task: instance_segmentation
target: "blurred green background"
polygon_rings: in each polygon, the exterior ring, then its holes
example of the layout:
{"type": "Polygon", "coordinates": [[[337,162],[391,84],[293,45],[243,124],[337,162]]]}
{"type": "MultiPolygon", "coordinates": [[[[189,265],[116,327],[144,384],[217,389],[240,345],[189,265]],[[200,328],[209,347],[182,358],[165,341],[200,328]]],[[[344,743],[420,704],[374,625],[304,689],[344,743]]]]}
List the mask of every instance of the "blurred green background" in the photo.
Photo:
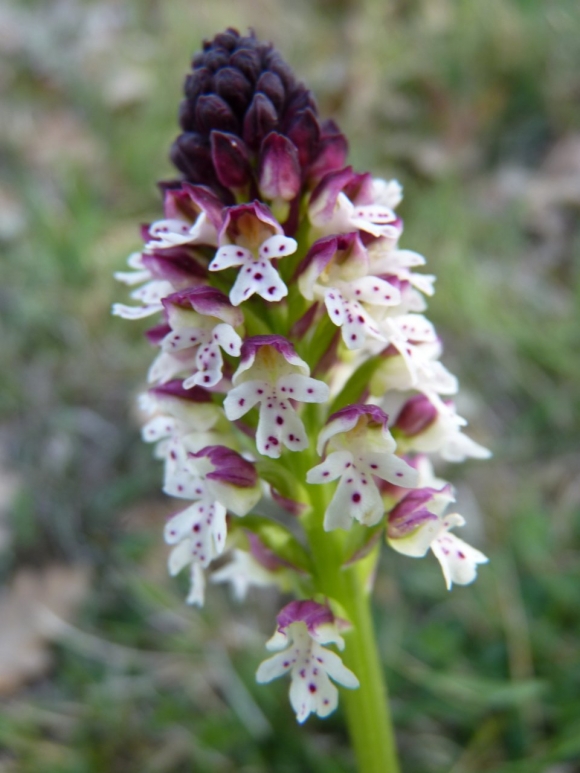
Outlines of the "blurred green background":
{"type": "Polygon", "coordinates": [[[469,417],[472,436],[494,449],[494,459],[442,469],[459,489],[459,508],[472,524],[468,538],[492,557],[474,585],[447,593],[435,560],[414,561],[385,551],[376,590],[376,617],[405,773],[574,773],[580,769],[580,444],[578,438],[580,407],[580,9],[576,0],[399,0],[234,0],[116,0],[1,0],[0,5],[0,242],[2,249],[0,443],[0,697],[0,773],[201,772],[354,773],[340,715],[298,728],[287,701],[287,683],[258,687],[253,678],[280,603],[274,594],[257,591],[240,607],[220,588],[211,588],[204,612],[185,607],[182,586],[166,577],[161,527],[171,505],[160,496],[161,468],[141,440],[132,398],[141,388],[152,352],[141,336],[145,325],[110,317],[110,304],[128,297],[111,275],[140,244],[138,224],[158,218],[162,208],[154,182],[172,175],[166,152],[177,131],[176,112],[189,59],[203,38],[231,25],[272,40],[316,94],[322,115],[335,117],[349,138],[354,167],[403,182],[404,246],[424,253],[439,281],[429,312],[446,344],[445,364],[462,379],[460,411],[469,417]]]}

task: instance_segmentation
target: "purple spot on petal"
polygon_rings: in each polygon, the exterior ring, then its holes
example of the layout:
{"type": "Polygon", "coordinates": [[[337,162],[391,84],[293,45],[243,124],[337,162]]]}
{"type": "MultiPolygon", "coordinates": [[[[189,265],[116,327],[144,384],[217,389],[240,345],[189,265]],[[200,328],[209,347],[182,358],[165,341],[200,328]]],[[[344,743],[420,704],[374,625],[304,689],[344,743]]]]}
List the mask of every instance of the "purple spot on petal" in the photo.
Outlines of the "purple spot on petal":
{"type": "Polygon", "coordinates": [[[356,503],[360,502],[361,498],[361,497],[360,493],[356,492],[352,495],[351,500],[356,503]]]}

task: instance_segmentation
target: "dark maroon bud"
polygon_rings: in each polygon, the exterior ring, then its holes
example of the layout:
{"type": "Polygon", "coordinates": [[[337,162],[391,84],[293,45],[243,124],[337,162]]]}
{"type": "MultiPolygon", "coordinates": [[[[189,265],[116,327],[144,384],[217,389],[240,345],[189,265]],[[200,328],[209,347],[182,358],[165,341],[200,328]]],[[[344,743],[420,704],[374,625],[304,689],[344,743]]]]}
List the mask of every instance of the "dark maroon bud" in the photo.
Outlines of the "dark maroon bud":
{"type": "Polygon", "coordinates": [[[272,130],[276,128],[278,120],[277,113],[272,103],[264,94],[256,93],[248,110],[244,119],[243,134],[243,139],[252,150],[257,150],[265,136],[272,130]]]}
{"type": "Polygon", "coordinates": [[[229,61],[229,54],[226,50],[215,49],[205,54],[204,59],[204,65],[209,69],[214,72],[220,68],[227,65],[229,61]]]}
{"type": "Polygon", "coordinates": [[[206,67],[201,67],[186,76],[184,88],[184,92],[187,98],[194,100],[200,95],[210,90],[212,82],[212,74],[206,67]]]}
{"type": "Polygon", "coordinates": [[[318,122],[314,114],[311,109],[308,109],[295,117],[287,133],[288,136],[297,148],[299,156],[299,160],[302,167],[306,167],[313,161],[317,154],[320,136],[320,130],[318,122]]]}
{"type": "Polygon", "coordinates": [[[263,72],[256,84],[256,91],[263,93],[267,96],[274,106],[277,112],[281,111],[285,98],[285,91],[283,83],[278,76],[271,72],[263,72]]]}
{"type": "Polygon", "coordinates": [[[217,176],[221,184],[228,188],[237,189],[242,188],[250,181],[252,173],[247,148],[241,139],[235,135],[212,130],[210,137],[212,158],[217,176]]]}
{"type": "Polygon", "coordinates": [[[214,80],[215,91],[238,113],[243,113],[247,107],[252,97],[252,86],[240,71],[230,67],[224,67],[216,73],[214,80]]]}
{"type": "Polygon", "coordinates": [[[219,96],[213,94],[211,95],[203,95],[198,98],[195,111],[197,124],[196,129],[201,132],[208,133],[213,129],[224,131],[238,132],[238,121],[229,105],[219,96]]]}
{"type": "Polygon", "coordinates": [[[230,65],[235,67],[241,71],[245,76],[249,80],[253,83],[258,77],[261,69],[261,65],[259,53],[254,48],[240,48],[231,56],[229,61],[230,65]]]}
{"type": "Polygon", "coordinates": [[[301,173],[297,149],[287,137],[272,131],[263,141],[260,153],[259,182],[260,191],[266,199],[281,199],[289,201],[298,194],[301,184],[301,173]]]}
{"type": "Polygon", "coordinates": [[[295,83],[294,76],[291,68],[281,57],[276,51],[271,51],[266,58],[266,66],[269,71],[275,73],[280,79],[284,86],[288,91],[295,83]]]}
{"type": "Polygon", "coordinates": [[[196,101],[192,99],[185,99],[180,102],[178,116],[178,120],[181,127],[184,131],[195,131],[196,127],[196,101]]]}
{"type": "Polygon", "coordinates": [[[227,50],[232,51],[235,47],[239,39],[239,35],[236,30],[229,28],[226,32],[217,34],[214,39],[214,44],[227,50]]]}
{"type": "Polygon", "coordinates": [[[438,415],[437,410],[425,395],[419,394],[407,401],[399,414],[395,423],[394,427],[410,437],[417,435],[427,429],[436,419],[438,415]]]}
{"type": "Polygon", "coordinates": [[[195,133],[184,133],[176,139],[171,149],[170,154],[171,159],[177,168],[187,176],[187,178],[194,182],[206,182],[214,179],[215,175],[209,148],[200,136],[195,133]]]}

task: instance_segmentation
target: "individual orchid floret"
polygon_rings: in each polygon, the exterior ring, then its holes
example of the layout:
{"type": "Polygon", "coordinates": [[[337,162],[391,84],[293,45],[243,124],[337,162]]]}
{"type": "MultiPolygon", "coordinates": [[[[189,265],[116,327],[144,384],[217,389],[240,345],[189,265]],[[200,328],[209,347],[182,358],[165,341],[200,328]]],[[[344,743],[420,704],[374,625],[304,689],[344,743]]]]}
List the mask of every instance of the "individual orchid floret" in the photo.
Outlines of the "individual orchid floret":
{"type": "Polygon", "coordinates": [[[210,246],[217,246],[217,234],[222,222],[221,214],[224,204],[206,187],[183,182],[178,188],[166,188],[164,202],[165,218],[150,225],[148,230],[149,240],[146,245],[147,250],[166,249],[185,244],[202,244],[210,246]]]}
{"type": "Polygon", "coordinates": [[[322,484],[341,478],[324,518],[324,529],[328,531],[338,528],[349,529],[354,519],[367,526],[372,526],[379,522],[384,513],[384,506],[375,477],[404,488],[413,488],[417,481],[417,473],[412,467],[395,454],[396,443],[387,427],[388,417],[379,407],[370,405],[350,405],[332,415],[319,435],[317,450],[321,456],[325,450],[330,451],[325,460],[307,473],[307,483],[322,484]]]}
{"type": "Polygon", "coordinates": [[[486,563],[488,559],[484,554],[449,532],[452,528],[466,524],[464,518],[456,513],[443,516],[445,509],[455,499],[450,485],[442,489],[424,488],[408,493],[390,512],[388,520],[387,537],[390,546],[398,552],[411,557],[423,557],[430,548],[441,565],[448,591],[453,584],[464,585],[471,583],[476,577],[478,564],[486,563]]]}
{"type": "MultiPolygon", "coordinates": [[[[139,405],[142,410],[153,417],[141,428],[144,442],[165,443],[171,439],[178,439],[180,444],[184,444],[188,451],[197,451],[202,446],[194,447],[196,439],[214,427],[222,414],[221,409],[212,402],[211,394],[200,387],[188,390],[184,389],[180,380],[174,380],[150,390],[140,397],[139,405]],[[192,436],[190,444],[188,439],[192,436]]],[[[163,451],[157,456],[165,456],[163,451]]]]}
{"type": "Polygon", "coordinates": [[[344,641],[338,632],[337,623],[329,608],[313,601],[292,601],[282,609],[277,618],[278,625],[275,633],[265,646],[270,650],[283,650],[261,663],[256,674],[258,683],[266,683],[289,672],[291,677],[290,701],[299,723],[304,722],[312,712],[325,718],[335,710],[338,704],[338,691],[330,679],[351,690],[359,687],[359,680],[342,662],[339,656],[322,645],[335,644],[340,650],[344,649],[344,641]]]}
{"type": "Polygon", "coordinates": [[[174,288],[170,281],[163,279],[155,279],[152,273],[147,267],[144,262],[142,253],[137,252],[130,255],[127,261],[128,266],[134,270],[127,272],[115,272],[115,278],[126,285],[131,286],[145,282],[142,286],[131,292],[131,298],[141,303],[137,307],[119,303],[112,304],[112,314],[119,317],[132,320],[145,318],[161,311],[163,307],[162,302],[163,298],[172,293],[174,288]]]}
{"type": "Polygon", "coordinates": [[[169,557],[169,571],[172,576],[178,573],[187,565],[196,564],[205,569],[212,560],[223,552],[226,541],[226,510],[240,516],[247,514],[261,497],[261,491],[254,466],[231,449],[221,446],[209,446],[194,454],[188,454],[187,459],[176,459],[170,476],[166,480],[165,492],[171,495],[194,500],[190,506],[170,518],[165,527],[164,535],[167,543],[175,546],[169,557]]]}
{"type": "Polygon", "coordinates": [[[234,548],[229,562],[211,575],[211,582],[216,583],[230,582],[235,599],[239,601],[244,600],[250,587],[277,587],[281,590],[289,590],[288,565],[267,549],[256,535],[250,532],[247,535],[249,546],[249,550],[234,548]]]}
{"type": "Polygon", "coordinates": [[[397,434],[399,447],[405,452],[412,451],[424,453],[439,453],[442,459],[451,462],[463,462],[467,457],[484,459],[492,456],[490,451],[464,434],[460,429],[468,423],[456,413],[454,403],[448,402],[436,407],[425,395],[416,395],[405,403],[394,425],[394,429],[398,430],[397,434]]]}
{"type": "Polygon", "coordinates": [[[401,281],[406,281],[422,293],[429,296],[433,295],[434,291],[433,285],[436,279],[434,275],[421,274],[415,273],[411,269],[425,265],[425,258],[417,252],[410,250],[400,249],[393,244],[392,240],[382,238],[373,242],[368,246],[369,264],[369,271],[379,276],[395,276],[401,281]]]}
{"type": "Polygon", "coordinates": [[[308,216],[318,235],[325,235],[346,233],[356,230],[361,230],[375,237],[386,237],[397,240],[402,231],[402,225],[391,207],[382,203],[380,186],[376,187],[370,174],[355,174],[350,166],[338,171],[332,172],[324,177],[311,195],[308,210],[308,216]]]}
{"type": "Polygon", "coordinates": [[[223,359],[221,350],[234,357],[239,357],[242,340],[234,329],[243,323],[243,314],[229,303],[227,296],[217,289],[205,286],[192,288],[172,294],[163,300],[163,304],[170,329],[160,342],[161,352],[150,368],[148,381],[165,383],[181,373],[194,371],[183,383],[186,389],[196,385],[208,388],[215,386],[222,379],[223,359]]]}
{"type": "Polygon", "coordinates": [[[374,307],[395,307],[401,302],[399,289],[381,278],[369,275],[368,253],[357,232],[323,238],[314,244],[299,269],[298,286],[306,300],[323,299],[330,319],[336,325],[340,327],[344,344],[350,349],[359,349],[364,345],[368,337],[387,342],[373,316],[374,307]]]}
{"type": "Polygon", "coordinates": [[[266,206],[257,201],[251,203],[228,208],[225,215],[225,219],[219,235],[219,248],[208,269],[214,272],[233,267],[241,267],[237,278],[229,293],[231,303],[236,307],[256,293],[269,302],[279,301],[288,294],[288,289],[280,277],[272,261],[294,253],[297,248],[297,242],[292,238],[285,236],[280,225],[266,206]]]}
{"type": "Polygon", "coordinates": [[[224,402],[224,408],[227,418],[234,421],[240,418],[256,405],[260,405],[259,419],[256,434],[257,449],[261,454],[277,459],[281,454],[283,445],[293,451],[301,451],[308,447],[308,437],[303,424],[291,402],[325,403],[329,396],[329,387],[322,382],[309,377],[310,369],[306,362],[299,357],[288,340],[278,335],[250,337],[244,341],[241,351],[241,362],[233,378],[234,387],[228,394],[224,402]]]}
{"type": "Polygon", "coordinates": [[[440,395],[452,395],[458,391],[458,379],[446,369],[438,359],[441,355],[443,349],[438,339],[436,342],[408,345],[406,349],[405,357],[395,346],[390,346],[381,353],[382,361],[376,369],[370,381],[370,394],[379,396],[391,390],[404,391],[414,390],[422,392],[436,405],[441,405],[440,395]]]}

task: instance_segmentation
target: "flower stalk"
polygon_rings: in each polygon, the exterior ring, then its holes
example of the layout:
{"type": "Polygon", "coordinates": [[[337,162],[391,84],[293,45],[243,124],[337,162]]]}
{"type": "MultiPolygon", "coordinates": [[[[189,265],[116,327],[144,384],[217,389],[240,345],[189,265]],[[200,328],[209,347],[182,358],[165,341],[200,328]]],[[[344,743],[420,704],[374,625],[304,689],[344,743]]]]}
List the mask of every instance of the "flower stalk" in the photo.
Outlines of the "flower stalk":
{"type": "Polygon", "coordinates": [[[242,601],[249,588],[272,584],[294,598],[281,609],[268,649],[274,652],[256,671],[259,683],[289,674],[291,704],[300,723],[313,713],[324,718],[337,707],[340,690],[360,772],[394,773],[399,768],[380,655],[373,630],[370,597],[382,542],[408,556],[421,557],[431,550],[441,565],[447,586],[470,583],[487,557],[449,532],[465,520],[457,513],[443,515],[453,496],[452,486],[434,475],[429,456],[458,463],[468,456],[484,458],[489,452],[466,436],[451,399],[458,382],[439,360],[443,349],[433,326],[423,314],[435,277],[415,271],[425,258],[400,246],[404,225],[395,210],[402,196],[400,183],[354,172],[346,163],[347,142],[335,123],[319,119],[314,99],[271,45],[229,29],[205,44],[186,80],[180,119],[182,130],[170,154],[182,177],[162,184],[164,217],[144,228],[144,248],[129,258],[129,270],[116,277],[133,288],[133,305],[115,304],[112,312],[127,319],[157,318],[146,337],[158,349],[140,405],[150,415],[142,435],[165,465],[164,491],[177,500],[177,511],[164,526],[171,574],[190,571],[189,604],[204,605],[207,581],[231,584],[235,597],[242,601]]]}

